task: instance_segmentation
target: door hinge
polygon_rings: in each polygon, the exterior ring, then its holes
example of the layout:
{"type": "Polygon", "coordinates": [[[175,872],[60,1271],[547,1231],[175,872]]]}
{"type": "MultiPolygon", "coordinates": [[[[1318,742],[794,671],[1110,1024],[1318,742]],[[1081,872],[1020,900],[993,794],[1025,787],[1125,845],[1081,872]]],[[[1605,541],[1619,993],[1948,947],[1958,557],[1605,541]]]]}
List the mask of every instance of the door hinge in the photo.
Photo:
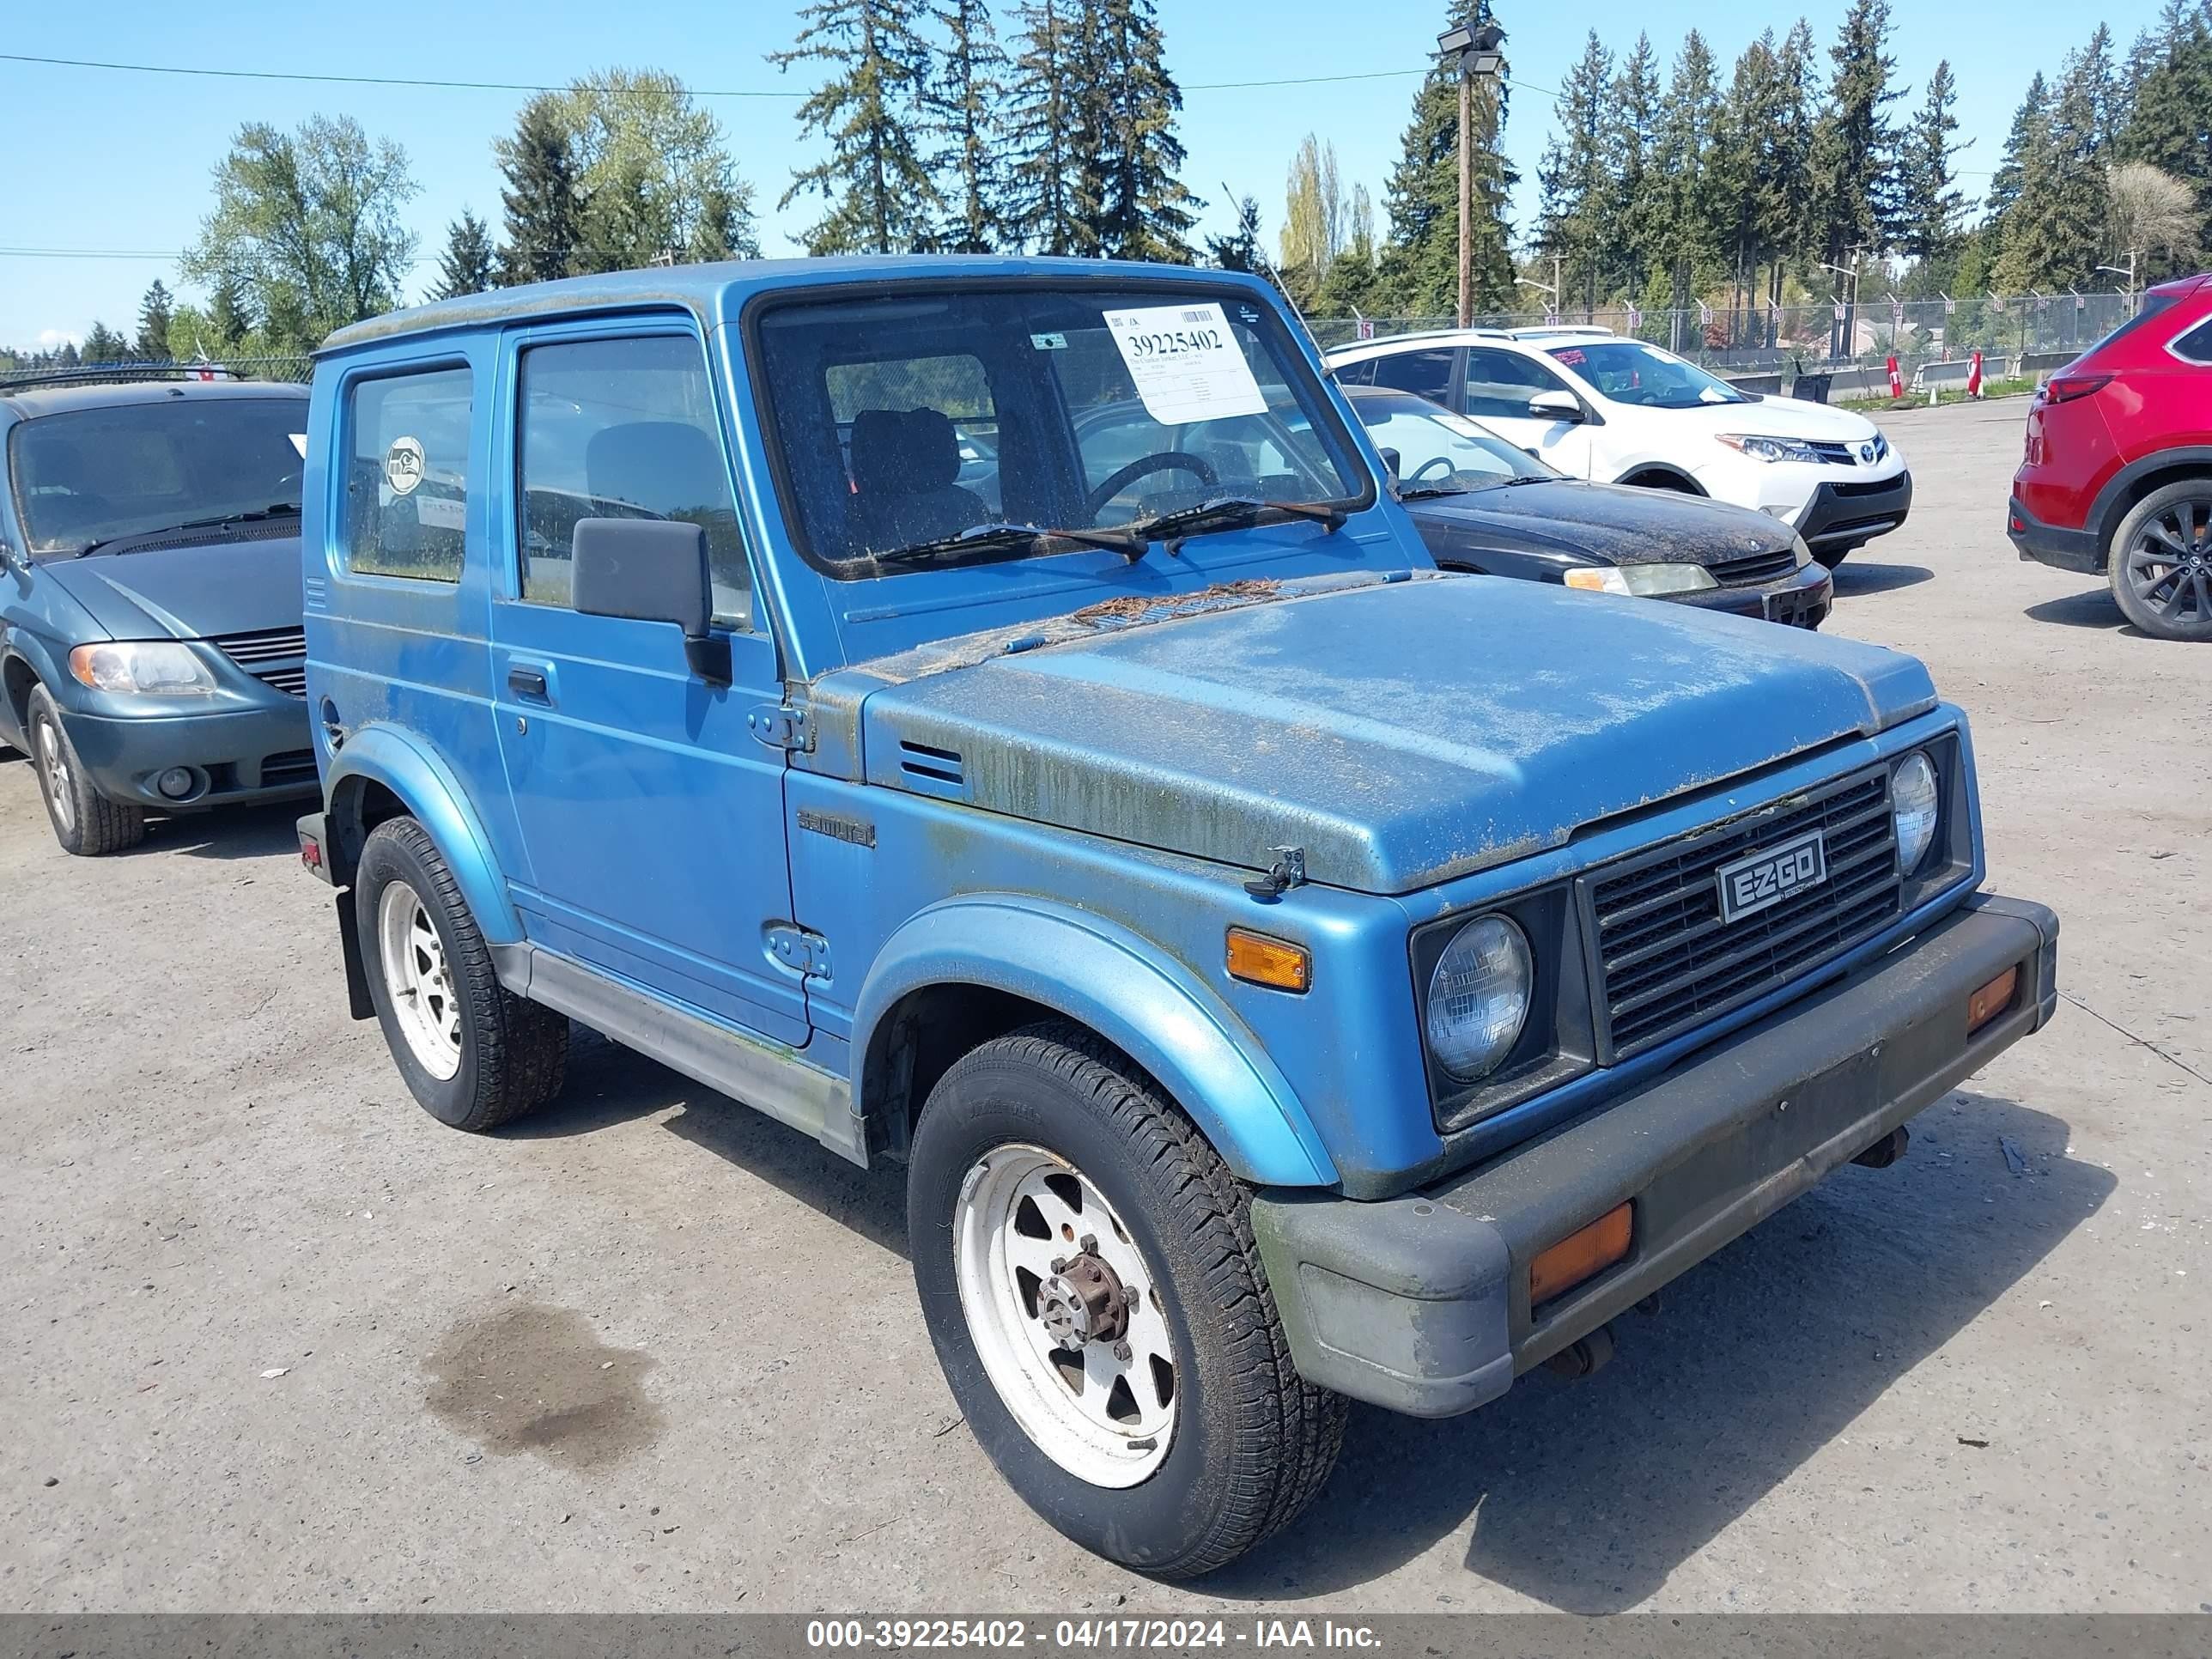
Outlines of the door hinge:
{"type": "Polygon", "coordinates": [[[754,708],[748,715],[748,725],[756,738],[769,747],[811,753],[814,747],[813,731],[805,709],[787,704],[762,704],[754,708]]]}
{"type": "Polygon", "coordinates": [[[828,979],[832,975],[829,944],[824,937],[787,921],[769,924],[764,933],[771,953],[778,962],[805,977],[828,979]]]}

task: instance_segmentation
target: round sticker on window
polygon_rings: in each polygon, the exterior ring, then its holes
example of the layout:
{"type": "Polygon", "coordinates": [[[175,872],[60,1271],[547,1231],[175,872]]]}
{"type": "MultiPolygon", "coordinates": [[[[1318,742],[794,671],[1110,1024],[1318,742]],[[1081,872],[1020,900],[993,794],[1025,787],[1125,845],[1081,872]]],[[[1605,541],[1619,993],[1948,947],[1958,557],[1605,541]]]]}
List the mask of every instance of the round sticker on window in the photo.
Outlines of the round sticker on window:
{"type": "Polygon", "coordinates": [[[384,462],[384,472],[388,485],[395,495],[404,495],[412,492],[422,481],[424,467],[424,453],[421,443],[410,435],[395,439],[387,450],[384,462]]]}

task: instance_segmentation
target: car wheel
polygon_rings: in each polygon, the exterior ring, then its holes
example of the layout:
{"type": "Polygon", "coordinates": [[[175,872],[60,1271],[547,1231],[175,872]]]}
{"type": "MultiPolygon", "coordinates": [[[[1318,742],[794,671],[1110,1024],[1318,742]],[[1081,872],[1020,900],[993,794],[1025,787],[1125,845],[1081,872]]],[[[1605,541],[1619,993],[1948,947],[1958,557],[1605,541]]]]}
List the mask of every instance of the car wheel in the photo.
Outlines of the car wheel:
{"type": "Polygon", "coordinates": [[[1814,547],[1811,549],[1814,560],[1823,567],[1832,572],[1838,568],[1849,555],[1864,544],[1846,544],[1814,547]]]}
{"type": "Polygon", "coordinates": [[[100,856],[136,846],[145,837],[145,811],[135,804],[111,801],[94,787],[73,745],[50,693],[42,685],[33,688],[29,699],[27,734],[47,814],[56,838],[64,851],[78,856],[100,856]]]}
{"type": "Polygon", "coordinates": [[[911,1146],[908,1228],[916,1285],[943,1370],[976,1439],[1017,1492],[1053,1526],[1096,1553],[1163,1577],[1188,1577],[1224,1565],[1291,1521],[1319,1492],[1340,1447],[1347,1402],[1297,1374],[1249,1229],[1248,1194],[1188,1119],[1119,1053],[1079,1027],[1054,1021],[983,1044],[954,1064],[931,1092],[911,1146]]]}
{"type": "Polygon", "coordinates": [[[569,1029],[565,1017],[509,993],[499,984],[487,945],[441,852],[419,822],[404,816],[379,824],[364,843],[355,884],[357,923],[372,1003],[396,1062],[417,1101],[443,1124],[471,1132],[486,1132],[536,1109],[559,1091],[564,1075],[569,1029]]]}
{"type": "Polygon", "coordinates": [[[2185,480],[2155,490],[2136,505],[2115,533],[2109,559],[2109,579],[2114,599],[2130,622],[2145,634],[2162,640],[2212,641],[2212,477],[2185,480]]]}

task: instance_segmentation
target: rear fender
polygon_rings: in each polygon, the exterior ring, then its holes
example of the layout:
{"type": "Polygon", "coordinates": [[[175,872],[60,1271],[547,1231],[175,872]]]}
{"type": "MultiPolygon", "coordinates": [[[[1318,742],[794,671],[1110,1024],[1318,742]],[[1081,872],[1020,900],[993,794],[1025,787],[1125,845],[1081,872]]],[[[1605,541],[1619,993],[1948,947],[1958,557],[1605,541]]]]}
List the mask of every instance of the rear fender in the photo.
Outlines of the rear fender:
{"type": "Polygon", "coordinates": [[[495,945],[520,943],[524,934],[507,892],[504,876],[491,854],[489,839],[458,778],[444,760],[418,738],[394,726],[373,724],[352,733],[325,764],[325,791],[332,842],[333,881],[349,884],[368,830],[366,811],[367,785],[376,784],[389,791],[424,828],[444,856],[487,943],[495,945]]]}
{"type": "Polygon", "coordinates": [[[1269,1186],[1313,1187],[1335,1183],[1334,1164],[1288,1081],[1228,1007],[1183,964],[1113,922],[1044,899],[982,894],[946,902],[917,914],[892,934],[870,969],[854,1014],[853,1098],[868,1101],[866,1070],[878,1026],[908,994],[934,986],[970,984],[999,990],[1048,1007],[1086,1025],[1128,1054],[1188,1113],[1237,1176],[1269,1186]]]}

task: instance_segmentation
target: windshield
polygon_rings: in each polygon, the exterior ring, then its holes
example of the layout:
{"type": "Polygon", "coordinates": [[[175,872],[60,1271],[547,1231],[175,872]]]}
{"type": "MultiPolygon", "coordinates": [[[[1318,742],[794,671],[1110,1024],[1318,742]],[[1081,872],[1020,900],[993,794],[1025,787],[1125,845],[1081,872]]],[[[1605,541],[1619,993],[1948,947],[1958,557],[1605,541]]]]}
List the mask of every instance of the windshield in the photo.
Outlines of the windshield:
{"type": "Polygon", "coordinates": [[[1552,479],[1562,475],[1468,419],[1410,395],[1379,395],[1352,393],[1352,409],[1388,462],[1394,458],[1403,495],[1408,497],[1459,493],[1500,486],[1518,479],[1552,479]]]}
{"type": "Polygon", "coordinates": [[[1366,506],[1373,487],[1350,439],[1273,308],[1229,286],[1075,283],[929,289],[904,286],[821,301],[784,301],[762,313],[754,367],[787,521],[803,555],[836,577],[880,574],[890,555],[921,547],[951,562],[1065,551],[1069,544],[1018,532],[1110,529],[1220,499],[1366,506]],[[984,525],[1002,527],[969,547],[946,543],[984,525]]]}
{"type": "Polygon", "coordinates": [[[303,398],[175,398],[36,416],[13,428],[9,456],[11,487],[32,555],[74,554],[93,544],[169,529],[184,524],[280,508],[285,518],[296,518],[300,507],[307,402],[303,398]]]}
{"type": "Polygon", "coordinates": [[[1619,403],[1663,409],[1674,409],[1750,401],[1734,387],[1684,360],[1639,340],[1606,340],[1549,348],[1549,355],[1610,399],[1619,403]]]}

